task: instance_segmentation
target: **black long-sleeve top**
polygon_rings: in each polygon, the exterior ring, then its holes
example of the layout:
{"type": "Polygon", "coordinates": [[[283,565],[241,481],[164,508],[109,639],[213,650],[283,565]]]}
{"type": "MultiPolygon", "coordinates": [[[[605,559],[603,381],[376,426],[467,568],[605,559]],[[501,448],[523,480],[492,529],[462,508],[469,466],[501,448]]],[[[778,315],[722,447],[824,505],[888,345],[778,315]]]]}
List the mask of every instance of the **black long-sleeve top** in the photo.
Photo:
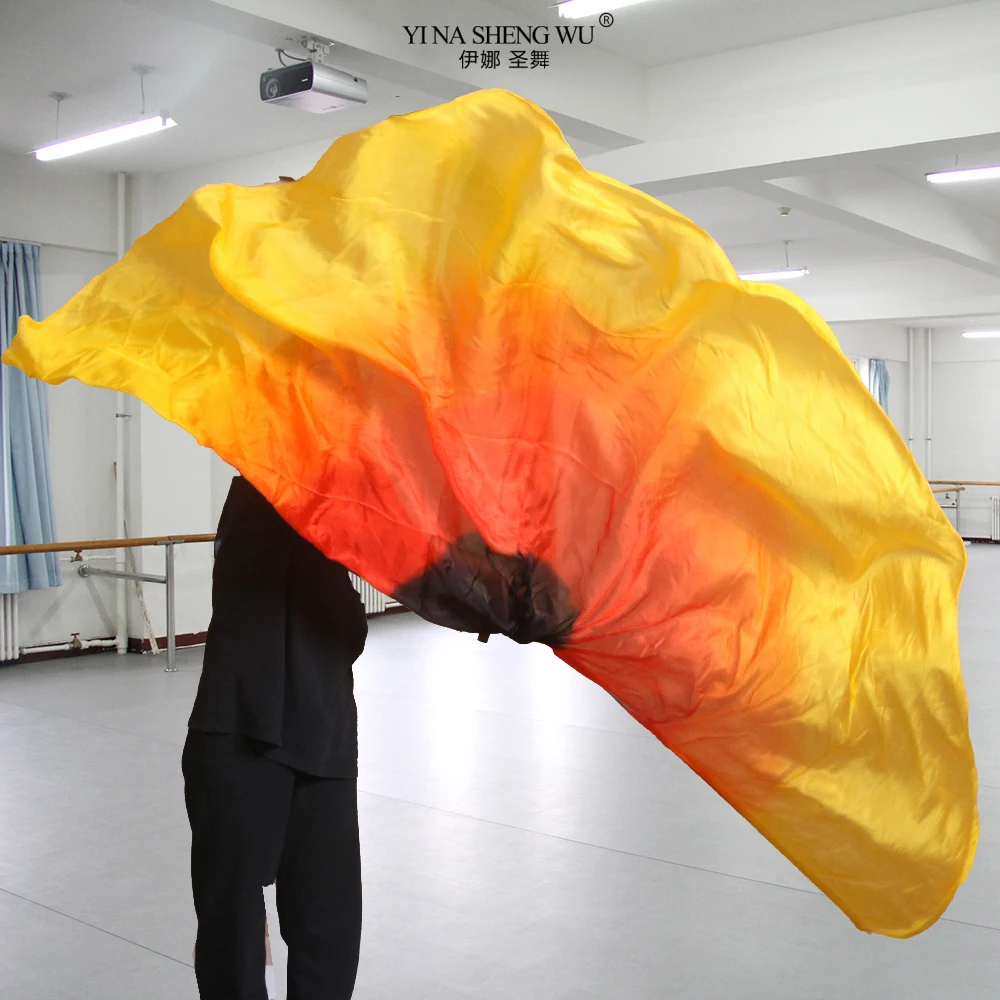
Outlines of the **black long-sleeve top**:
{"type": "Polygon", "coordinates": [[[213,614],[206,642],[203,671],[188,727],[200,731],[241,735],[258,743],[263,754],[308,774],[340,778],[357,776],[357,712],[354,694],[353,665],[365,646],[368,627],[363,604],[344,566],[328,559],[294,531],[249,482],[238,476],[232,484],[218,527],[213,582],[213,614]]]}

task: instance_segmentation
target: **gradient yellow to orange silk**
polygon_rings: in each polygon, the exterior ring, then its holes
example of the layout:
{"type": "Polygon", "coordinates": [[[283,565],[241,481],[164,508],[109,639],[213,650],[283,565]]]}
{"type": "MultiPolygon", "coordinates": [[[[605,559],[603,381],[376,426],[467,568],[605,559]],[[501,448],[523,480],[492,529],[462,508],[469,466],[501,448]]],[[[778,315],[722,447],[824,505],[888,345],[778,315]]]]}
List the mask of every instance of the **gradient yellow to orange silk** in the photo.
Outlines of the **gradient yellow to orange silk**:
{"type": "MultiPolygon", "coordinates": [[[[712,238],[661,202],[583,168],[550,118],[526,100],[503,91],[484,91],[338,139],[310,173],[292,185],[203,188],[58,312],[40,325],[25,319],[4,361],[52,383],[69,378],[134,394],[242,471],[303,536],[389,594],[438,566],[435,586],[455,605],[467,599],[467,579],[449,569],[476,537],[494,553],[528,557],[551,568],[575,613],[571,632],[553,644],[559,657],[606,689],[749,820],[863,930],[904,937],[922,931],[941,915],[970,868],[977,840],[976,779],[959,658],[956,605],[967,557],[906,447],[817,314],[786,290],[742,283],[712,238]]],[[[437,604],[413,607],[435,621],[437,604]]]]}

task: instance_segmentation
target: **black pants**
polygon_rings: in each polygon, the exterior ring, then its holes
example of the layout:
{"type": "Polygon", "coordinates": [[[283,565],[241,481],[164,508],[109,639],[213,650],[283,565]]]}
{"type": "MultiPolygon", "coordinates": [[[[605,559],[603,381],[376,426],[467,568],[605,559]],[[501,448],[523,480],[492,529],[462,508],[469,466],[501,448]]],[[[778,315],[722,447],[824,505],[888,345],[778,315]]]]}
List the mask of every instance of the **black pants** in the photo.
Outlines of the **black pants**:
{"type": "Polygon", "coordinates": [[[356,779],[313,778],[257,754],[252,744],[240,737],[189,731],[182,758],[186,803],[192,831],[192,881],[198,924],[195,965],[201,1000],[266,1000],[263,886],[275,883],[281,934],[288,946],[288,1000],[348,1000],[353,994],[358,964],[361,927],[361,882],[356,779]]]}

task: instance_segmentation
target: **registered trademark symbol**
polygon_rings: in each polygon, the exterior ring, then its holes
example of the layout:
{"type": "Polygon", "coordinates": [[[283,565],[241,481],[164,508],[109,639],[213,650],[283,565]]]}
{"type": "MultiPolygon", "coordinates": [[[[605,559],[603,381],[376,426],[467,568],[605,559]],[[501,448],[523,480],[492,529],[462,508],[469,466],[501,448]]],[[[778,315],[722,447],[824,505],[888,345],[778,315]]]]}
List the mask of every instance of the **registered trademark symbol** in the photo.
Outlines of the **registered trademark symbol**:
{"type": "Polygon", "coordinates": [[[600,15],[599,22],[601,26],[606,27],[612,26],[614,22],[614,16],[610,13],[604,13],[600,15]]]}

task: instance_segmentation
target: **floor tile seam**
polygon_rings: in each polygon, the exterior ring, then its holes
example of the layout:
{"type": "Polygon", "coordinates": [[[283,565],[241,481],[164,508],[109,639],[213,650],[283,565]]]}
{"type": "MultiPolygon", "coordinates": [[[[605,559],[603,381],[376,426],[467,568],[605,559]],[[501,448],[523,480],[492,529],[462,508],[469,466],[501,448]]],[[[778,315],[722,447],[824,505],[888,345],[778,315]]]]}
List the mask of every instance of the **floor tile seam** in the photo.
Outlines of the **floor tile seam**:
{"type": "Polygon", "coordinates": [[[150,953],[189,968],[193,968],[192,964],[106,929],[75,916],[8,889],[0,885],[0,892],[6,895],[64,918],[93,930],[104,935],[111,937],[150,953]]]}
{"type": "Polygon", "coordinates": [[[170,740],[131,731],[112,726],[91,721],[45,709],[40,709],[34,706],[24,705],[1,698],[0,703],[34,713],[38,715],[74,722],[78,724],[158,743],[179,747],[184,744],[170,740]]]}
{"type": "MultiPolygon", "coordinates": [[[[553,721],[482,708],[470,707],[466,710],[473,713],[540,723],[546,723],[568,729],[573,729],[622,737],[627,739],[657,742],[655,737],[648,732],[630,733],[612,729],[558,721],[553,721]]],[[[26,705],[0,698],[0,703],[41,715],[58,718],[88,726],[177,747],[183,746],[183,742],[178,742],[135,732],[48,710],[26,705]]],[[[428,699],[416,698],[379,692],[378,696],[427,704],[428,699]]]]}
{"type": "Polygon", "coordinates": [[[652,862],[691,871],[714,875],[743,882],[817,896],[823,895],[818,889],[798,887],[685,863],[628,850],[591,842],[488,818],[464,813],[412,800],[370,791],[359,788],[359,793],[390,801],[398,802],[457,817],[580,846],[586,847],[605,852],[652,862]]]}
{"type": "Polygon", "coordinates": [[[1000,926],[996,926],[992,925],[958,919],[945,916],[941,918],[940,922],[969,927],[1000,933],[1000,926]]]}
{"type": "MultiPolygon", "coordinates": [[[[473,706],[462,706],[471,713],[492,715],[497,717],[514,719],[530,722],[548,723],[566,728],[607,734],[632,739],[638,739],[656,742],[656,737],[647,731],[637,732],[627,732],[620,730],[555,720],[548,720],[534,716],[523,715],[473,706]]],[[[356,690],[375,696],[415,702],[419,704],[427,704],[434,700],[402,694],[398,694],[382,691],[373,691],[360,688],[356,690]]]]}
{"type": "MultiPolygon", "coordinates": [[[[631,739],[657,742],[655,736],[648,732],[627,732],[617,729],[560,721],[472,706],[463,706],[467,712],[478,714],[483,714],[535,723],[555,725],[564,728],[600,733],[631,739]]],[[[0,697],[0,703],[25,710],[81,723],[129,735],[140,735],[127,730],[85,720],[29,705],[25,705],[0,697]]],[[[381,691],[375,691],[359,688],[358,691],[374,696],[425,704],[429,703],[432,699],[423,698],[381,691]]],[[[143,738],[180,746],[172,741],[159,738],[142,736],[143,738]]]]}
{"type": "MultiPolygon", "coordinates": [[[[382,799],[399,802],[458,817],[581,846],[669,866],[762,886],[771,887],[823,898],[823,894],[819,889],[798,887],[750,877],[657,857],[641,853],[576,839],[460,812],[380,793],[359,789],[363,794],[382,799]]],[[[988,930],[1000,933],[1000,927],[943,916],[940,921],[988,930]]]]}
{"type": "MultiPolygon", "coordinates": [[[[672,861],[667,858],[657,858],[650,854],[643,854],[637,851],[627,851],[619,847],[610,847],[605,844],[595,844],[590,842],[530,828],[460,812],[445,808],[381,793],[358,789],[366,795],[395,802],[400,802],[480,823],[484,823],[546,838],[610,853],[655,863],[735,880],[739,882],[748,882],[753,885],[761,885],[776,889],[786,889],[790,892],[803,893],[807,895],[823,897],[823,893],[818,889],[806,888],[751,877],[747,875],[737,875],[732,872],[723,872],[713,868],[706,868],[700,865],[689,865],[681,861],[672,861]]],[[[953,917],[941,917],[942,922],[962,925],[1000,933],[1000,928],[989,924],[981,924],[968,920],[959,920],[953,917]]]]}

